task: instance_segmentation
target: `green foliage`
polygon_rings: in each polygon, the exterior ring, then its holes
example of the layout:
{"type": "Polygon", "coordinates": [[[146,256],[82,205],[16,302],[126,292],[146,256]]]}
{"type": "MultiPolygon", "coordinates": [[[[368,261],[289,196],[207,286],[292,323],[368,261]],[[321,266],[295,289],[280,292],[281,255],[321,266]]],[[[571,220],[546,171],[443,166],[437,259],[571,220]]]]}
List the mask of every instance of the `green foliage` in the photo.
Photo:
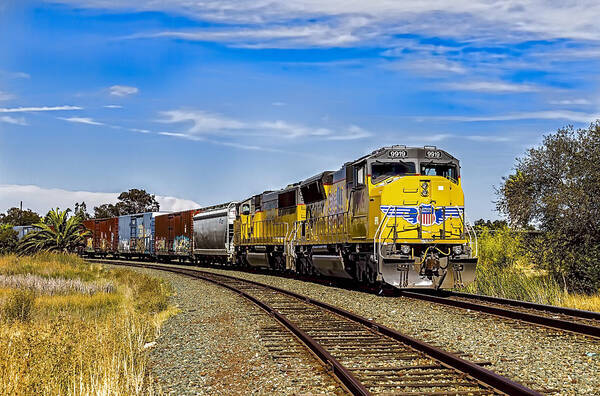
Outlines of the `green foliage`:
{"type": "Polygon", "coordinates": [[[40,230],[29,232],[19,243],[18,248],[19,254],[31,254],[39,252],[64,252],[62,253],[74,252],[83,245],[86,237],[90,235],[89,231],[85,230],[80,217],[74,216],[69,217],[70,208],[62,212],[57,208],[50,211],[46,217],[43,223],[34,224],[40,230]]]}
{"type": "Polygon", "coordinates": [[[86,204],[83,200],[82,203],[75,203],[74,214],[74,215],[78,217],[83,221],[87,220],[91,217],[90,216],[87,212],[87,206],[86,204]]]}
{"type": "Polygon", "coordinates": [[[508,224],[505,220],[493,220],[495,221],[480,219],[474,222],[474,226],[477,231],[487,228],[489,230],[493,230],[505,228],[508,224]]]}
{"type": "Polygon", "coordinates": [[[4,319],[10,322],[15,321],[27,322],[31,319],[31,314],[35,299],[35,296],[33,292],[29,290],[16,289],[11,292],[6,302],[2,308],[2,311],[4,319]]]}
{"type": "Polygon", "coordinates": [[[31,209],[22,210],[16,207],[14,207],[7,210],[6,214],[0,214],[0,224],[10,224],[14,226],[30,225],[41,221],[41,217],[37,213],[30,210],[31,209]]]}
{"type": "Polygon", "coordinates": [[[0,254],[8,254],[14,252],[17,246],[18,240],[18,232],[13,229],[12,225],[8,224],[0,224],[0,254]]]}
{"type": "Polygon", "coordinates": [[[505,225],[498,229],[493,229],[483,226],[478,232],[478,247],[479,263],[484,265],[491,266],[498,268],[505,268],[514,266],[519,258],[522,258],[524,253],[522,245],[522,237],[505,225]]]}
{"type": "Polygon", "coordinates": [[[517,161],[515,173],[504,179],[498,191],[498,209],[508,217],[512,225],[522,228],[536,226],[543,233],[529,244],[532,260],[541,268],[549,272],[555,280],[570,291],[592,293],[600,290],[600,248],[598,244],[600,237],[600,119],[585,129],[575,130],[571,127],[560,129],[555,133],[545,136],[542,145],[531,149],[517,161]]]}
{"type": "Polygon", "coordinates": [[[155,195],[147,193],[144,189],[130,189],[129,191],[121,193],[118,198],[119,202],[115,204],[104,204],[98,207],[94,207],[95,218],[106,218],[138,213],[159,211],[160,207],[159,203],[156,200],[155,195]]]}
{"type": "Polygon", "coordinates": [[[534,302],[544,304],[560,304],[564,296],[564,292],[558,283],[544,272],[533,270],[530,265],[530,259],[528,254],[530,234],[517,232],[505,226],[496,230],[481,225],[478,234],[478,241],[479,259],[475,282],[466,288],[467,292],[493,296],[534,302]]]}

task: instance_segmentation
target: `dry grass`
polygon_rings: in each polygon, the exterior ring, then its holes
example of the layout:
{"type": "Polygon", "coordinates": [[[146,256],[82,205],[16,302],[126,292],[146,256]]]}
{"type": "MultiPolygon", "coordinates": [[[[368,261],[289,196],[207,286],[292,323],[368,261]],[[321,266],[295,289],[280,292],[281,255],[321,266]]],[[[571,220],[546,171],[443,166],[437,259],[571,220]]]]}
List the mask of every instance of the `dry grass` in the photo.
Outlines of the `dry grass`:
{"type": "Polygon", "coordinates": [[[110,293],[114,291],[114,286],[109,282],[105,282],[101,284],[89,282],[85,282],[78,279],[48,278],[32,274],[16,274],[12,275],[0,275],[0,287],[16,289],[28,289],[36,293],[53,295],[60,294],[78,293],[91,295],[100,292],[110,293]]]}
{"type": "Polygon", "coordinates": [[[13,288],[4,283],[0,292],[0,394],[23,395],[37,394],[46,395],[135,395],[160,393],[148,376],[146,344],[155,339],[161,322],[175,312],[166,302],[171,289],[162,281],[128,270],[108,270],[97,264],[88,264],[74,256],[42,255],[35,257],[18,258],[14,256],[0,257],[0,274],[9,277],[17,275],[33,278],[41,288],[13,288]],[[62,288],[59,294],[43,293],[47,284],[38,279],[59,280],[57,284],[66,284],[66,280],[96,285],[107,284],[115,285],[110,289],[99,289],[87,294],[86,289],[62,288]]]}

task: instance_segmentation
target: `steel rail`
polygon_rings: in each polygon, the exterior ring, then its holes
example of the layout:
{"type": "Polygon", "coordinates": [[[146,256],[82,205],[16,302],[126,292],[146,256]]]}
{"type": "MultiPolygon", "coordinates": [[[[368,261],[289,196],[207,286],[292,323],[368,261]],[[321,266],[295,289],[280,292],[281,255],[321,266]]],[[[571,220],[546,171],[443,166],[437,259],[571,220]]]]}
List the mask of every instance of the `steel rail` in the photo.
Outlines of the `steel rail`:
{"type": "Polygon", "coordinates": [[[600,312],[589,311],[563,307],[535,303],[524,301],[488,296],[484,295],[449,291],[449,296],[485,301],[504,305],[515,306],[535,310],[543,311],[570,316],[578,318],[596,320],[600,321],[600,312]]]}
{"type": "MultiPolygon", "coordinates": [[[[285,327],[299,338],[325,365],[331,368],[333,373],[338,380],[354,395],[366,396],[371,394],[361,382],[355,378],[353,374],[328,352],[316,341],[293,323],[285,316],[272,307],[246,292],[225,283],[203,275],[207,272],[168,266],[105,260],[107,261],[99,261],[111,264],[119,263],[123,265],[155,269],[180,274],[184,274],[195,278],[204,280],[228,289],[244,297],[252,302],[271,315],[285,327]]],[[[244,281],[243,279],[235,278],[230,278],[237,280],[244,281]]]]}
{"type": "MultiPolygon", "coordinates": [[[[498,316],[522,321],[544,326],[551,328],[567,331],[594,337],[600,337],[600,327],[594,326],[587,324],[530,313],[508,309],[500,307],[460,300],[428,294],[411,291],[402,290],[399,295],[407,297],[465,309],[469,309],[498,316]]],[[[541,310],[542,309],[531,307],[539,304],[520,302],[520,306],[533,309],[541,310]]],[[[511,305],[506,302],[500,302],[495,298],[491,298],[487,301],[505,305],[511,305]]],[[[556,313],[570,314],[555,310],[556,313]]],[[[554,307],[559,311],[560,307],[554,307]]],[[[462,296],[456,295],[456,297],[464,297],[462,296]]],[[[549,307],[547,306],[541,305],[541,307],[549,307]]]]}
{"type": "Polygon", "coordinates": [[[331,365],[336,375],[353,394],[360,395],[370,395],[369,391],[342,365],[325,350],[317,342],[274,309],[245,292],[227,284],[215,280],[203,274],[207,274],[268,289],[303,301],[310,304],[321,308],[372,329],[384,335],[409,346],[450,367],[467,374],[476,380],[509,395],[525,395],[538,396],[542,394],[523,385],[448,352],[401,333],[393,329],[343,309],[288,290],[254,281],[227,275],[214,273],[197,269],[184,269],[179,267],[106,260],[93,260],[112,264],[119,263],[127,265],[149,268],[177,273],[181,273],[218,284],[242,295],[270,313],[286,327],[295,334],[324,362],[331,365]]]}

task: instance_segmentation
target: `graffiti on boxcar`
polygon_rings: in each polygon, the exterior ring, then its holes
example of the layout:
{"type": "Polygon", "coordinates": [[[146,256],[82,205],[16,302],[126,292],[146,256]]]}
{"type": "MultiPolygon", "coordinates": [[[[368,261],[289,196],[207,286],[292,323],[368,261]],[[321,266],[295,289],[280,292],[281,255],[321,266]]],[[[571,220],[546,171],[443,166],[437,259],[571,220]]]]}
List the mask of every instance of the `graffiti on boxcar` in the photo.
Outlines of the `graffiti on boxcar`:
{"type": "Polygon", "coordinates": [[[183,253],[187,253],[192,250],[191,249],[191,242],[190,238],[186,236],[181,235],[176,237],[175,238],[173,242],[173,251],[178,254],[183,253]]]}
{"type": "Polygon", "coordinates": [[[167,240],[164,238],[159,238],[161,239],[157,239],[155,245],[157,254],[158,253],[168,253],[167,244],[167,240]]]}

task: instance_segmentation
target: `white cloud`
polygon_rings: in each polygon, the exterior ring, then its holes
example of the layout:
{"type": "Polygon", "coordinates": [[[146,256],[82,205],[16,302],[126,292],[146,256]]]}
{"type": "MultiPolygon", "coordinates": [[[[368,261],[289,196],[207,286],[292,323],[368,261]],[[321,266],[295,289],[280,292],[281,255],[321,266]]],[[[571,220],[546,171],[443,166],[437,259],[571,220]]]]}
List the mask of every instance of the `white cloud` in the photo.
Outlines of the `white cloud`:
{"type": "Polygon", "coordinates": [[[82,110],[84,107],[74,106],[59,106],[49,107],[45,106],[43,107],[29,107],[7,108],[0,108],[0,113],[8,113],[31,112],[36,112],[57,111],[67,111],[82,110]]]}
{"type": "Polygon", "coordinates": [[[117,85],[115,85],[108,88],[111,95],[121,97],[136,94],[140,91],[137,87],[127,86],[117,85]]]}
{"type": "Polygon", "coordinates": [[[549,102],[550,104],[561,105],[588,105],[592,104],[590,100],[584,99],[567,99],[565,100],[553,100],[549,102]]]}
{"type": "Polygon", "coordinates": [[[58,117],[58,119],[74,123],[80,123],[84,124],[100,126],[105,125],[105,124],[93,120],[93,119],[85,117],[72,117],[66,118],[62,117],[58,117]]]}
{"type": "Polygon", "coordinates": [[[508,142],[512,140],[511,138],[505,136],[487,135],[467,135],[465,136],[453,134],[434,134],[432,135],[413,136],[411,139],[415,141],[430,143],[436,143],[444,141],[450,139],[466,139],[471,141],[480,142],[508,142]]]}
{"type": "Polygon", "coordinates": [[[325,138],[328,140],[355,140],[364,138],[368,137],[372,135],[371,133],[355,125],[350,125],[345,133],[329,136],[325,138]]]}
{"type": "Polygon", "coordinates": [[[434,57],[426,57],[421,55],[419,56],[411,56],[408,60],[387,62],[382,64],[383,68],[391,70],[408,70],[426,76],[444,75],[449,73],[462,74],[466,73],[467,69],[458,62],[450,61],[438,56],[434,57]]]}
{"type": "Polygon", "coordinates": [[[7,92],[0,91],[0,101],[4,101],[9,100],[14,98],[15,97],[11,94],[5,93],[7,92]]]}
{"type": "Polygon", "coordinates": [[[29,79],[30,77],[30,75],[26,73],[22,72],[10,72],[8,71],[0,70],[0,76],[5,76],[9,78],[16,78],[29,79]]]}
{"type": "Polygon", "coordinates": [[[238,23],[250,27],[245,30],[201,30],[197,32],[163,32],[159,34],[182,38],[221,41],[244,40],[243,35],[247,35],[251,40],[279,38],[279,46],[283,40],[291,44],[337,45],[351,42],[364,41],[406,33],[425,34],[430,37],[467,37],[492,41],[565,38],[591,40],[597,40],[600,35],[600,3],[594,0],[585,0],[566,2],[531,0],[502,2],[482,0],[456,0],[451,2],[440,0],[418,1],[378,0],[366,1],[320,0],[258,0],[254,1],[238,0],[172,0],[165,2],[150,0],[57,0],[78,7],[146,11],[163,11],[182,14],[196,19],[228,24],[238,23]],[[351,24],[345,20],[359,20],[351,24]]]}
{"type": "Polygon", "coordinates": [[[103,108],[117,109],[121,109],[124,107],[120,105],[106,105],[102,107],[105,107],[103,108]]]}
{"type": "Polygon", "coordinates": [[[265,137],[292,139],[302,137],[315,137],[330,140],[351,140],[363,138],[372,135],[354,124],[342,130],[336,130],[320,127],[310,127],[281,120],[267,121],[241,121],[217,114],[199,110],[173,110],[160,113],[165,117],[158,122],[171,124],[180,123],[192,124],[184,133],[163,132],[162,135],[181,137],[187,137],[194,141],[207,136],[230,137],[260,136],[265,137]]]}
{"type": "Polygon", "coordinates": [[[371,34],[360,30],[368,24],[368,18],[355,16],[341,18],[330,23],[311,22],[297,26],[286,24],[277,24],[270,27],[205,29],[190,31],[166,31],[151,33],[141,33],[126,37],[127,39],[146,38],[171,38],[192,41],[224,42],[236,47],[255,48],[285,48],[308,47],[346,47],[358,43],[371,34]]]}
{"type": "Polygon", "coordinates": [[[468,136],[465,136],[465,138],[472,141],[481,142],[507,142],[513,140],[510,138],[505,136],[483,135],[472,135],[468,136]]]}
{"type": "Polygon", "coordinates": [[[4,116],[0,116],[0,122],[8,123],[11,124],[24,126],[28,125],[25,119],[22,117],[16,118],[18,117],[4,116]]]}
{"type": "MultiPolygon", "coordinates": [[[[73,208],[76,202],[85,201],[89,212],[93,215],[93,207],[106,203],[116,203],[119,193],[94,192],[84,191],[74,191],[56,188],[46,188],[33,185],[22,185],[0,184],[0,211],[5,212],[8,208],[18,206],[20,201],[23,201],[24,208],[29,208],[43,215],[52,208],[58,207],[62,209],[73,208]]],[[[156,198],[160,205],[161,211],[177,211],[196,208],[201,206],[193,200],[157,195],[156,198]]]]}
{"type": "Polygon", "coordinates": [[[275,106],[284,106],[287,104],[284,102],[272,102],[272,105],[275,106]]]}
{"type": "Polygon", "coordinates": [[[528,84],[518,84],[496,81],[471,81],[469,82],[456,82],[444,84],[443,87],[453,90],[466,91],[490,92],[505,93],[534,92],[541,90],[536,86],[528,84]]]}
{"type": "Polygon", "coordinates": [[[571,111],[556,111],[550,110],[548,111],[543,111],[523,112],[500,115],[478,116],[437,116],[423,117],[419,116],[414,118],[418,121],[433,120],[451,121],[466,122],[497,121],[507,121],[532,119],[566,120],[585,123],[591,122],[596,119],[600,119],[600,114],[594,114],[571,111]]]}
{"type": "Polygon", "coordinates": [[[188,131],[189,133],[196,134],[214,133],[218,131],[234,130],[238,130],[245,127],[244,123],[215,114],[204,111],[186,110],[173,110],[160,113],[167,118],[160,121],[166,123],[178,123],[183,122],[188,123],[192,122],[192,126],[188,131]]]}

